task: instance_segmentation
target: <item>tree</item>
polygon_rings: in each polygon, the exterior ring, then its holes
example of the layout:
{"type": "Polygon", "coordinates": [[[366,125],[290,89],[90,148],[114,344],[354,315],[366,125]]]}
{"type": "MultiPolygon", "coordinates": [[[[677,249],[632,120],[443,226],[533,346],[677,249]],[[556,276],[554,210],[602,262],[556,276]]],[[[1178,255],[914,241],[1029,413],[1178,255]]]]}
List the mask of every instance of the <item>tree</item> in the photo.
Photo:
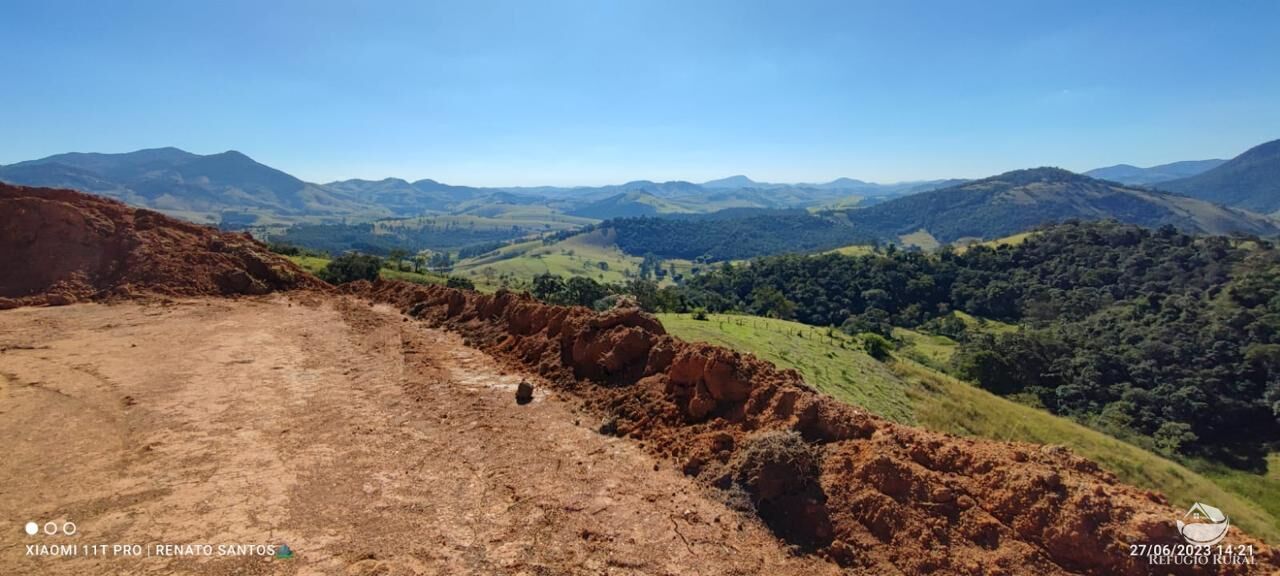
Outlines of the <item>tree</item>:
{"type": "Polygon", "coordinates": [[[576,276],[569,279],[564,285],[563,294],[560,298],[562,304],[585,306],[591,307],[597,300],[605,297],[609,293],[606,287],[587,277],[576,276]]]}
{"type": "Polygon", "coordinates": [[[332,284],[340,284],[360,280],[376,280],[379,276],[382,261],[378,257],[354,253],[349,253],[338,257],[331,261],[319,274],[320,278],[332,284]]]}
{"type": "Polygon", "coordinates": [[[401,248],[393,248],[388,251],[388,258],[390,262],[394,264],[396,270],[398,271],[402,270],[402,260],[408,255],[407,251],[401,248]]]}
{"type": "Polygon", "coordinates": [[[793,317],[797,306],[785,297],[780,290],[769,286],[763,286],[755,289],[750,295],[751,309],[756,314],[773,318],[784,319],[789,319],[793,317]]]}
{"type": "Polygon", "coordinates": [[[559,304],[559,298],[563,295],[565,288],[564,280],[559,276],[548,273],[536,275],[533,279],[531,292],[534,297],[545,302],[559,304]]]}

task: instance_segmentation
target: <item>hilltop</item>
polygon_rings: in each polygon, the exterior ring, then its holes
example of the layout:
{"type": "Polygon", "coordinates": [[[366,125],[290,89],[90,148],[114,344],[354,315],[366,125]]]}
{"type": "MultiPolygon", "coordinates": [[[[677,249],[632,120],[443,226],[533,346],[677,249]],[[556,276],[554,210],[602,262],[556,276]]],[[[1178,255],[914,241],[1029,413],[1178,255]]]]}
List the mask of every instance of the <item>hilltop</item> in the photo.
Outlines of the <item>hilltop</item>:
{"type": "Polygon", "coordinates": [[[1257,212],[1280,216],[1280,140],[1275,140],[1257,146],[1212,169],[1194,176],[1160,183],[1156,187],[1209,201],[1228,205],[1257,212]]]}
{"type": "Polygon", "coordinates": [[[873,233],[882,238],[897,238],[923,230],[942,243],[968,239],[992,239],[1022,232],[1042,224],[1073,219],[1090,220],[1113,219],[1121,222],[1151,227],[1170,225],[1185,231],[1215,234],[1243,234],[1273,235],[1280,231],[1276,222],[1265,217],[1191,198],[1113,183],[1055,168],[1038,168],[1010,172],[953,187],[911,195],[847,213],[848,220],[856,228],[873,233]]]}
{"type": "Polygon", "coordinates": [[[370,210],[352,199],[257,162],[240,152],[232,151],[208,155],[192,154],[176,148],[160,148],[117,154],[79,153],[62,154],[0,167],[0,181],[34,186],[71,188],[117,199],[136,206],[159,210],[191,220],[205,222],[238,221],[248,217],[251,223],[258,215],[291,216],[333,216],[366,213],[370,210]]]}
{"type": "Polygon", "coordinates": [[[1196,175],[1217,167],[1227,161],[1222,159],[1180,161],[1143,168],[1127,164],[1121,164],[1085,171],[1084,175],[1099,179],[1118,182],[1129,185],[1154,185],[1158,183],[1196,175]]]}

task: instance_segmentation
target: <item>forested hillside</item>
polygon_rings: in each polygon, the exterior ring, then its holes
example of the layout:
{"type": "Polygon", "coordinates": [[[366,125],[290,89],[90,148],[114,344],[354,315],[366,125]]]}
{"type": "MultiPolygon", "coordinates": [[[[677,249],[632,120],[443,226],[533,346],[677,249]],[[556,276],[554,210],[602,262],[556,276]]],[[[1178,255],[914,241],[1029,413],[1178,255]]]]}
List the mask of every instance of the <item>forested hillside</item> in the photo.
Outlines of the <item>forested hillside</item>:
{"type": "Polygon", "coordinates": [[[892,324],[948,333],[964,343],[955,368],[990,390],[1040,404],[1054,412],[1088,420],[1119,435],[1140,437],[1166,453],[1198,454],[1239,465],[1255,465],[1280,438],[1280,253],[1266,241],[1191,236],[1168,226],[1155,231],[1112,222],[1070,223],[1047,227],[1018,245],[993,248],[978,245],[960,254],[949,251],[934,255],[896,251],[857,257],[838,255],[765,257],[746,265],[727,265],[691,280],[679,291],[678,306],[741,311],[796,319],[809,324],[887,333],[892,324]],[[1023,325],[1020,331],[999,335],[970,333],[947,314],[954,310],[1023,325]]]}
{"type": "Polygon", "coordinates": [[[635,255],[654,254],[664,258],[701,259],[712,261],[743,259],[770,254],[819,251],[857,243],[872,242],[871,236],[840,222],[801,211],[779,211],[766,214],[751,214],[730,218],[632,218],[613,220],[600,226],[616,229],[618,246],[625,252],[635,255]]]}

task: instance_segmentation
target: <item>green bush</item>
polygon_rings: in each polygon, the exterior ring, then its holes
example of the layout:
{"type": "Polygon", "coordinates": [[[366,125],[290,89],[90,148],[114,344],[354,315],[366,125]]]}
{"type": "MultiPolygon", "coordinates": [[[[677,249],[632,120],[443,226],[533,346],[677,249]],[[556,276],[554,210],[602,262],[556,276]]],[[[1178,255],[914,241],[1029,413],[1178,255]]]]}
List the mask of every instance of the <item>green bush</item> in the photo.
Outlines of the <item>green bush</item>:
{"type": "Polygon", "coordinates": [[[319,274],[320,278],[332,284],[341,284],[361,280],[367,280],[372,281],[378,278],[382,264],[381,259],[374,256],[353,253],[349,253],[338,257],[331,261],[319,274]]]}
{"type": "Polygon", "coordinates": [[[474,282],[467,278],[458,276],[451,276],[447,277],[446,286],[452,288],[471,290],[475,290],[474,282]]]}
{"type": "Polygon", "coordinates": [[[868,332],[860,335],[864,348],[869,355],[877,360],[882,361],[888,360],[894,347],[890,340],[876,333],[868,332]]]}

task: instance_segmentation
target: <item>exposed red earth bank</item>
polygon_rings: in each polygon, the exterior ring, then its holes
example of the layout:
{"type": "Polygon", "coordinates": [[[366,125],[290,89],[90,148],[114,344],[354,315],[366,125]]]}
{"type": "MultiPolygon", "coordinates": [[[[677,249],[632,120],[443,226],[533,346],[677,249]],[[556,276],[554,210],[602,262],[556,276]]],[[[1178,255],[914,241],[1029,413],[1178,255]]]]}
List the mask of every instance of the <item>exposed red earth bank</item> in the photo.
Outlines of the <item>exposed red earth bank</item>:
{"type": "Polygon", "coordinates": [[[290,288],[321,288],[324,284],[244,234],[228,233],[175,219],[153,211],[132,208],[118,201],[71,191],[0,184],[0,309],[26,305],[52,305],[129,296],[136,292],[175,296],[209,296],[265,293],[290,288]]]}
{"type": "Polygon", "coordinates": [[[1270,572],[1280,568],[1280,560],[1261,542],[1239,535],[1230,542],[1254,544],[1263,566],[1152,567],[1145,558],[1130,555],[1129,544],[1185,544],[1172,521],[1180,515],[1161,494],[1126,486],[1094,463],[1060,447],[966,439],[896,424],[816,392],[797,373],[723,348],[683,342],[669,335],[655,319],[633,308],[601,312],[542,304],[526,295],[504,292],[489,294],[398,282],[348,284],[345,291],[396,306],[429,324],[463,333],[469,343],[574,393],[607,418],[617,434],[635,439],[705,483],[732,495],[740,490],[779,537],[847,567],[870,573],[1043,574],[1153,574],[1270,572]]]}

